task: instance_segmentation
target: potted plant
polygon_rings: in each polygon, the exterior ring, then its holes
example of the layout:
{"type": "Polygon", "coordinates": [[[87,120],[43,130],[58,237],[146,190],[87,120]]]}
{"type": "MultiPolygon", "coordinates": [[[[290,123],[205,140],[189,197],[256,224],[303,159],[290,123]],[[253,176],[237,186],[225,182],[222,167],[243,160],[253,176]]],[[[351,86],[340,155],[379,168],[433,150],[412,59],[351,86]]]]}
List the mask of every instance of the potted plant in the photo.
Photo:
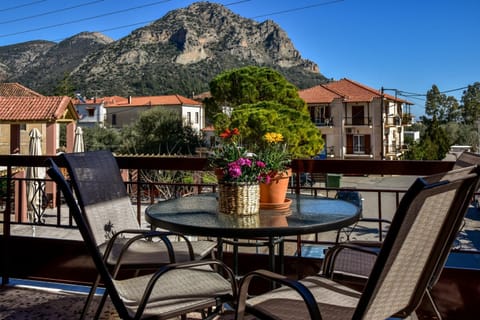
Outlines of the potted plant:
{"type": "Polygon", "coordinates": [[[250,152],[240,144],[240,133],[237,128],[231,129],[228,128],[219,134],[221,141],[220,145],[214,150],[211,159],[211,164],[215,170],[219,184],[219,211],[223,213],[245,215],[258,213],[259,209],[259,183],[267,177],[267,171],[265,163],[255,154],[250,152]]]}
{"type": "Polygon", "coordinates": [[[265,167],[267,172],[265,178],[261,180],[260,189],[260,206],[272,208],[272,204],[282,206],[284,205],[286,198],[286,192],[288,187],[289,179],[291,172],[290,166],[291,158],[282,134],[275,132],[267,132],[262,138],[262,142],[259,146],[257,153],[260,158],[265,162],[265,167]]]}

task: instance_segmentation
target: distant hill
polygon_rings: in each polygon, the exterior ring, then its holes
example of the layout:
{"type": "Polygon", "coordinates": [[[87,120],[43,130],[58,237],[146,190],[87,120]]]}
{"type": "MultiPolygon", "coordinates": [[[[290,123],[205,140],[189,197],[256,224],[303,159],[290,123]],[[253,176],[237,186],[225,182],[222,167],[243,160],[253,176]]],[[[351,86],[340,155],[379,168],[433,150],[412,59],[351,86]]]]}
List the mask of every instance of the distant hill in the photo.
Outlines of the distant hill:
{"type": "Polygon", "coordinates": [[[207,2],[197,2],[188,7],[169,12],[162,18],[147,26],[138,29],[118,41],[114,41],[98,33],[81,33],[57,44],[44,41],[29,42],[0,48],[0,80],[17,81],[35,90],[45,94],[52,94],[55,87],[66,73],[70,73],[72,81],[78,91],[87,96],[122,95],[156,95],[177,93],[188,97],[208,90],[208,83],[215,76],[225,70],[250,65],[270,66],[281,72],[287,79],[300,88],[305,88],[327,81],[319,72],[318,66],[313,62],[302,58],[286,34],[277,24],[270,20],[260,23],[240,16],[221,5],[207,2]]]}

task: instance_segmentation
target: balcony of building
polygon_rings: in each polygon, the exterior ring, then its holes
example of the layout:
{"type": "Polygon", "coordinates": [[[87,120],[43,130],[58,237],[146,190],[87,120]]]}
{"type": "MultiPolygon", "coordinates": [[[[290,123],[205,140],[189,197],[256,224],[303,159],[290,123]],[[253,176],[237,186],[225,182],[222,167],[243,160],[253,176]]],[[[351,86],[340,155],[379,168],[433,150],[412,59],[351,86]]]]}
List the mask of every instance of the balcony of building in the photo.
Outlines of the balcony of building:
{"type": "Polygon", "coordinates": [[[344,117],[344,126],[347,127],[363,126],[367,126],[371,127],[372,125],[372,117],[344,117]]]}
{"type": "MultiPolygon", "coordinates": [[[[2,169],[1,185],[0,266],[3,285],[10,281],[46,281],[66,285],[88,285],[95,277],[94,267],[86,252],[75,224],[59,193],[52,199],[46,196],[42,218],[32,224],[21,211],[22,206],[17,204],[24,201],[22,187],[27,180],[17,173],[30,166],[43,166],[47,157],[17,156],[0,156],[0,165],[2,169]]],[[[342,160],[329,159],[325,160],[296,160],[292,162],[293,176],[290,185],[290,192],[334,198],[338,190],[354,190],[363,194],[363,217],[391,219],[404,193],[416,177],[446,171],[452,168],[454,162],[440,161],[410,161],[342,160]],[[327,185],[328,175],[335,175],[338,185],[327,185]],[[317,181],[305,177],[327,176],[317,181]]],[[[207,167],[207,159],[197,158],[118,156],[119,167],[130,172],[126,183],[137,211],[137,218],[147,228],[143,215],[145,207],[169,196],[176,196],[184,192],[195,193],[216,192],[216,183],[205,177],[213,175],[207,167]],[[141,175],[133,174],[141,170],[186,171],[197,177],[192,183],[167,183],[160,181],[144,181],[141,175]]],[[[433,291],[434,297],[445,319],[469,319],[478,312],[480,285],[480,215],[477,207],[471,206],[465,220],[465,224],[452,249],[450,257],[439,281],[433,291]]],[[[296,278],[319,272],[322,263],[323,251],[335,242],[336,232],[323,233],[285,239],[285,272],[289,277],[296,278]]],[[[239,270],[242,274],[254,269],[266,268],[268,258],[266,252],[260,249],[242,248],[239,270]]],[[[383,240],[384,234],[375,228],[366,228],[353,237],[383,240]]],[[[232,249],[227,247],[223,258],[227,264],[233,264],[232,249]]],[[[368,155],[370,150],[352,150],[352,154],[368,155]]],[[[33,299],[26,294],[16,299],[33,299]]],[[[46,179],[47,189],[52,182],[46,179]]],[[[419,313],[428,312],[420,309],[419,313]]]]}

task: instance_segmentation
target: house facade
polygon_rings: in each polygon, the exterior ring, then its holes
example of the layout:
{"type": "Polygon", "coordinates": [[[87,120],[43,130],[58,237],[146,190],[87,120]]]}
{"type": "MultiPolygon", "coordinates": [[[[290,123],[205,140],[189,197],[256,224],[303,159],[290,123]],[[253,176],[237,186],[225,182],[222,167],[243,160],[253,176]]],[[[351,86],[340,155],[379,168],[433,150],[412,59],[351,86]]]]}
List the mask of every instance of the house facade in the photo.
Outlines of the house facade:
{"type": "Polygon", "coordinates": [[[200,102],[178,95],[166,95],[162,96],[153,96],[131,97],[126,98],[120,97],[114,97],[102,98],[103,106],[106,110],[105,123],[114,128],[122,128],[135,122],[138,118],[140,113],[151,109],[160,107],[164,110],[171,111],[177,114],[182,118],[185,124],[192,127],[195,131],[199,132],[205,127],[205,114],[204,107],[200,102]]]}
{"type": "MultiPolygon", "coordinates": [[[[79,97],[78,96],[75,102],[75,107],[77,112],[79,116],[78,125],[84,127],[93,127],[98,125],[103,127],[107,118],[106,114],[105,103],[105,98],[101,99],[93,98],[90,99],[79,97]]],[[[109,99],[114,99],[114,97],[110,97],[109,99]]],[[[118,97],[120,99],[124,98],[118,97]]]]}
{"type": "Polygon", "coordinates": [[[388,159],[393,160],[402,158],[404,141],[403,137],[404,127],[411,124],[409,114],[403,110],[412,103],[371,88],[349,79],[341,79],[341,80],[299,91],[300,97],[306,101],[312,120],[321,131],[325,142],[325,156],[340,159],[388,159]]]}
{"type": "Polygon", "coordinates": [[[42,149],[44,154],[51,155],[55,155],[60,147],[64,147],[67,152],[73,149],[74,134],[78,117],[71,99],[65,96],[44,96],[29,89],[17,83],[0,83],[0,154],[10,154],[15,153],[24,154],[28,154],[29,150],[29,133],[34,128],[38,129],[42,137],[42,149]],[[60,146],[60,131],[65,129],[66,145],[60,146]]]}

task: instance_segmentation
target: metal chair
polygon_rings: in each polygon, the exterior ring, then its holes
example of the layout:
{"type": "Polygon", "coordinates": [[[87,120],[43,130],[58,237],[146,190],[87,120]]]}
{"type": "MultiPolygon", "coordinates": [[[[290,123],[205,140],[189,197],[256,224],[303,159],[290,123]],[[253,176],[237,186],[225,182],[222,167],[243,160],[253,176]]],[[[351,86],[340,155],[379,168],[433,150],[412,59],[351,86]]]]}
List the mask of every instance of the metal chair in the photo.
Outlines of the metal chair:
{"type": "MultiPolygon", "coordinates": [[[[331,277],[341,278],[362,285],[369,275],[375,262],[377,256],[381,245],[380,241],[352,239],[349,236],[354,232],[358,232],[360,223],[363,227],[368,223],[380,224],[387,227],[387,228],[378,231],[386,234],[391,223],[391,221],[383,219],[367,218],[362,218],[355,225],[339,230],[337,234],[336,245],[328,250],[326,254],[326,261],[330,261],[332,256],[335,256],[335,263],[329,266],[327,262],[323,267],[329,269],[323,271],[329,273],[331,277]]],[[[480,155],[469,152],[463,152],[457,159],[452,169],[458,169],[476,165],[480,165],[480,155]]],[[[463,230],[466,221],[463,219],[459,231],[463,230]]]]}
{"type": "MultiPolygon", "coordinates": [[[[407,317],[415,311],[425,295],[431,300],[430,290],[436,282],[447,258],[449,250],[458,231],[472,195],[479,181],[479,169],[475,166],[456,170],[423,178],[418,178],[404,195],[393,219],[391,226],[373,267],[363,291],[357,291],[328,278],[329,274],[312,276],[299,281],[290,280],[283,276],[263,270],[259,270],[249,273],[241,280],[235,319],[243,319],[246,311],[264,319],[384,319],[390,317],[407,317]],[[251,280],[258,277],[280,282],[283,287],[247,300],[248,288],[251,280]]],[[[440,319],[439,311],[435,310],[440,319]]]]}
{"type": "MultiPolygon", "coordinates": [[[[176,262],[192,261],[207,256],[216,244],[208,241],[189,242],[187,238],[180,234],[169,232],[155,232],[140,229],[135,216],[115,159],[109,151],[92,152],[60,155],[62,161],[66,164],[71,181],[76,192],[76,200],[69,199],[70,188],[61,187],[65,181],[53,160],[49,160],[49,174],[60,186],[85,241],[99,270],[99,276],[93,284],[82,314],[82,318],[86,315],[88,308],[101,276],[104,283],[113,300],[105,273],[102,276],[101,267],[113,268],[110,284],[115,283],[115,278],[120,268],[141,269],[150,269],[176,262]],[[172,236],[183,237],[184,241],[171,241],[167,237],[172,236]],[[95,261],[96,253],[100,254],[102,265],[95,261]],[[152,237],[158,240],[152,241],[152,237]]],[[[98,316],[105,300],[106,294],[97,311],[98,316]]],[[[222,279],[222,283],[217,282],[224,291],[226,283],[222,279]]],[[[137,285],[147,285],[139,277],[137,285]]],[[[117,289],[117,298],[121,296],[118,292],[129,288],[117,289]]],[[[120,309],[119,313],[125,311],[125,307],[120,309]]],[[[190,287],[195,289],[195,283],[190,287]]],[[[229,287],[230,295],[233,290],[229,287]]],[[[132,282],[132,289],[136,283],[132,282]]],[[[211,265],[219,262],[210,262],[211,265]]],[[[132,316],[131,309],[127,308],[132,316]]],[[[207,279],[212,276],[209,273],[207,279]]],[[[208,291],[211,295],[214,291],[208,291]]]]}

